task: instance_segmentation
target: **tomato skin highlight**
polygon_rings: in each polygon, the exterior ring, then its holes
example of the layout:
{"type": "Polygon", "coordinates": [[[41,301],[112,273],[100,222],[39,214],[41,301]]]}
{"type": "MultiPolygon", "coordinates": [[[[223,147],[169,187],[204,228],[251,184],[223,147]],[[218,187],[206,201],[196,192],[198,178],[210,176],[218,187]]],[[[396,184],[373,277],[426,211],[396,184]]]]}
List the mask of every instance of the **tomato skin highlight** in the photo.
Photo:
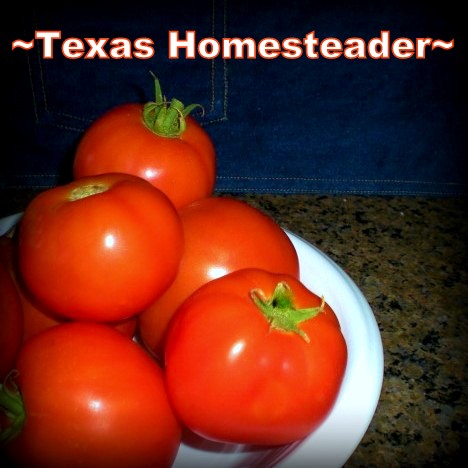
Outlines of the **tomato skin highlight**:
{"type": "Polygon", "coordinates": [[[17,383],[22,395],[26,414],[25,423],[18,437],[7,446],[7,453],[16,466],[79,467],[138,467],[171,466],[177,454],[180,442],[181,428],[168,401],[161,369],[138,345],[122,334],[105,325],[96,323],[74,322],[56,326],[27,341],[20,353],[17,362],[18,375],[17,383]]]}
{"type": "Polygon", "coordinates": [[[165,362],[167,389],[175,411],[186,426],[201,437],[220,442],[268,445],[285,444],[304,438],[317,428],[330,412],[336,399],[345,373],[347,358],[347,347],[336,316],[328,304],[318,315],[301,323],[300,327],[311,340],[307,343],[298,333],[274,330],[249,297],[250,290],[259,288],[270,297],[277,283],[285,281],[293,291],[296,308],[319,307],[322,300],[293,277],[250,268],[234,272],[204,285],[186,300],[177,311],[169,327],[165,351],[165,362]]]}
{"type": "Polygon", "coordinates": [[[253,267],[280,273],[286,273],[299,278],[299,260],[293,244],[278,224],[271,218],[245,202],[227,196],[211,197],[195,202],[179,211],[184,232],[185,248],[181,261],[180,268],[172,284],[153,304],[142,312],[138,318],[138,329],[142,341],[155,356],[162,356],[166,329],[171,318],[181,303],[192,293],[206,282],[236,270],[253,267]]]}
{"type": "Polygon", "coordinates": [[[186,116],[186,129],[179,137],[173,138],[157,135],[144,125],[142,116],[143,112],[143,105],[134,103],[120,105],[109,110],[93,122],[83,135],[78,145],[75,155],[73,172],[75,179],[87,176],[112,172],[119,172],[132,174],[147,180],[167,195],[178,209],[194,201],[211,195],[214,189],[216,172],[216,160],[215,149],[210,137],[195,119],[190,116],[186,116]]]}
{"type": "Polygon", "coordinates": [[[134,316],[150,304],[170,285],[178,270],[184,244],[182,226],[176,209],[167,197],[148,182],[138,177],[125,174],[106,174],[78,180],[47,190],[35,197],[27,207],[20,223],[19,238],[19,271],[26,287],[38,301],[53,313],[71,319],[106,321],[118,321],[134,316]],[[87,190],[99,192],[85,196],[87,190]],[[84,197],[75,199],[77,193],[84,197]]]}

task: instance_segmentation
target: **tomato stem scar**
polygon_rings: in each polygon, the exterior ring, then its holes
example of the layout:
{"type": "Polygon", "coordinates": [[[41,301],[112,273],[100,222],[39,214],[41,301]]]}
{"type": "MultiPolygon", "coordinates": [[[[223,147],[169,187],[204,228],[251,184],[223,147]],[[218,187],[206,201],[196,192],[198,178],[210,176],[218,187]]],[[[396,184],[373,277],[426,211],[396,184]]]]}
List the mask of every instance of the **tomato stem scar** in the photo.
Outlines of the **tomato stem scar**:
{"type": "Polygon", "coordinates": [[[323,296],[321,305],[316,307],[297,309],[294,304],[294,297],[289,285],[285,282],[278,282],[271,297],[267,298],[262,290],[258,289],[251,290],[250,294],[251,298],[255,304],[263,314],[269,323],[271,328],[288,332],[293,332],[299,334],[308,344],[310,341],[308,335],[297,326],[302,322],[314,317],[324,310],[325,302],[323,296]]]}
{"type": "Polygon", "coordinates": [[[72,190],[69,196],[69,201],[74,201],[78,200],[100,193],[105,192],[108,188],[108,186],[104,184],[92,184],[80,186],[72,190]]]}

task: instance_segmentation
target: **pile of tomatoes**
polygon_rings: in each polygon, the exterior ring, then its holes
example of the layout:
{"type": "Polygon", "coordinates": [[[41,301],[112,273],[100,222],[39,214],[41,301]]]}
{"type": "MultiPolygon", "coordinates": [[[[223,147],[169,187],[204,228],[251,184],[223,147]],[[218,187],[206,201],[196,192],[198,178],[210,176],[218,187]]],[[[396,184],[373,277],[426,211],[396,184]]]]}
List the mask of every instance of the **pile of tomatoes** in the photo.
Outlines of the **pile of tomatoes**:
{"type": "Polygon", "coordinates": [[[307,436],[327,417],[336,399],[346,369],[347,349],[336,315],[326,302],[301,284],[297,252],[287,235],[272,218],[241,200],[214,194],[216,167],[215,146],[207,133],[190,114],[196,105],[185,106],[175,98],[167,102],[155,78],[155,101],[145,104],[122,104],[102,115],[85,132],[75,154],[73,181],[41,192],[30,202],[13,233],[0,239],[0,461],[7,466],[85,466],[89,467],[172,466],[186,434],[224,443],[272,446],[297,441],[307,436]]]}

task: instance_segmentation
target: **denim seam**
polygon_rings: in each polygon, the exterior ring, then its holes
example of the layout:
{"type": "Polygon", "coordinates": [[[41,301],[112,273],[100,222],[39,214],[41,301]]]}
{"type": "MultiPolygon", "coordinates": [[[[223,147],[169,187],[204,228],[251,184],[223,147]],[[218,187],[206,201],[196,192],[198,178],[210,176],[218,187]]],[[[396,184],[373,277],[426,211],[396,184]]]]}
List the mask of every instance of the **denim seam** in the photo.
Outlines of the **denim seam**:
{"type": "Polygon", "coordinates": [[[299,181],[322,182],[354,182],[373,183],[406,184],[441,185],[451,185],[456,186],[461,184],[454,182],[440,182],[430,181],[395,179],[376,179],[354,178],[343,178],[309,177],[260,177],[238,176],[217,176],[218,179],[226,180],[247,181],[299,181]]]}

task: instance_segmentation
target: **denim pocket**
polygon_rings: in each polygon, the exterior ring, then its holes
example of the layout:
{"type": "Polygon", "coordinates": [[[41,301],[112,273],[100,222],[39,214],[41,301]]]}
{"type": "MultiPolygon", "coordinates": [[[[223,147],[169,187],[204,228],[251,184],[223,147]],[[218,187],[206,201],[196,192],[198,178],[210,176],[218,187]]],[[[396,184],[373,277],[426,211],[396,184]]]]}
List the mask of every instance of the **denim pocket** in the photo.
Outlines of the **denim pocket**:
{"type": "Polygon", "coordinates": [[[18,38],[28,41],[34,37],[36,31],[60,31],[62,37],[53,41],[53,58],[43,58],[43,40],[36,39],[32,50],[6,50],[3,58],[10,71],[7,100],[8,120],[6,129],[7,151],[0,158],[0,187],[47,187],[69,179],[74,149],[83,131],[98,117],[110,108],[125,102],[145,102],[154,99],[154,85],[151,71],[159,78],[165,96],[169,99],[176,97],[188,105],[195,101],[203,110],[196,109],[193,114],[203,126],[226,120],[226,95],[227,81],[225,63],[222,59],[168,59],[168,30],[179,31],[182,40],[187,29],[195,29],[198,39],[205,37],[221,38],[225,34],[226,14],[226,3],[221,1],[201,0],[185,4],[180,8],[157,2],[136,1],[129,7],[128,2],[114,2],[108,7],[94,5],[90,8],[73,8],[68,5],[39,6],[33,10],[17,11],[3,31],[7,44],[18,38]],[[109,38],[103,49],[109,56],[112,38],[127,38],[132,45],[137,38],[150,38],[153,42],[154,55],[149,59],[127,58],[66,58],[61,48],[63,41],[70,38],[83,40],[85,53],[90,50],[85,38],[109,38]]]}
{"type": "MultiPolygon", "coordinates": [[[[59,43],[55,47],[53,59],[44,59],[40,48],[36,47],[30,57],[29,64],[33,99],[38,125],[44,124],[81,132],[96,118],[106,110],[120,103],[134,101],[144,102],[153,98],[153,83],[150,70],[160,79],[163,90],[167,98],[176,97],[188,105],[195,95],[205,111],[196,115],[202,125],[225,119],[226,107],[225,98],[226,76],[223,60],[177,60],[168,58],[168,30],[178,30],[183,40],[188,24],[192,24],[198,38],[207,37],[222,38],[225,26],[225,3],[202,0],[184,6],[184,11],[151,2],[143,2],[140,8],[129,9],[127,4],[123,6],[118,3],[110,10],[95,11],[100,7],[94,7],[92,13],[74,12],[69,8],[61,11],[55,7],[52,12],[42,8],[34,13],[35,29],[49,29],[55,24],[62,34],[62,40],[70,37],[87,38],[127,38],[132,42],[137,38],[145,37],[153,40],[154,56],[148,59],[127,58],[117,59],[82,58],[74,60],[66,58],[60,52],[59,43]]],[[[104,48],[108,53],[110,45],[104,48]]]]}

